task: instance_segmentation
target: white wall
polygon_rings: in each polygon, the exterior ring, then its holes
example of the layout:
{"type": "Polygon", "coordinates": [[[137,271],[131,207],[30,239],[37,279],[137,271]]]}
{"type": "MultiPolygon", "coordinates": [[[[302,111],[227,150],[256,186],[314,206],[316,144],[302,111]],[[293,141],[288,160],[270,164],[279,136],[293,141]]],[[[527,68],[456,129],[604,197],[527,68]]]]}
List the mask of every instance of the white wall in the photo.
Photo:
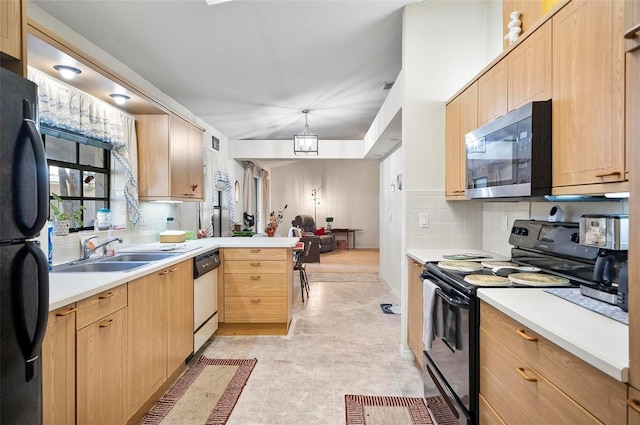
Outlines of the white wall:
{"type": "Polygon", "coordinates": [[[318,195],[320,200],[316,210],[316,227],[326,226],[325,217],[330,216],[334,217],[333,227],[343,227],[364,229],[356,234],[357,248],[379,248],[379,216],[378,212],[379,198],[379,170],[377,161],[355,160],[328,160],[320,159],[312,161],[302,161],[272,168],[270,173],[271,187],[271,208],[275,210],[288,204],[282,223],[277,230],[278,234],[285,236],[295,216],[302,214],[314,215],[314,206],[311,196],[312,189],[319,188],[318,195]]]}
{"type": "Polygon", "coordinates": [[[379,209],[380,213],[380,248],[379,255],[381,259],[379,273],[382,279],[400,299],[401,295],[402,271],[402,264],[404,260],[404,252],[403,248],[405,235],[404,216],[404,178],[403,174],[404,164],[404,153],[401,147],[389,155],[380,163],[379,172],[380,181],[379,185],[380,195],[379,209]],[[402,175],[403,184],[401,188],[397,186],[397,175],[402,175]]]}

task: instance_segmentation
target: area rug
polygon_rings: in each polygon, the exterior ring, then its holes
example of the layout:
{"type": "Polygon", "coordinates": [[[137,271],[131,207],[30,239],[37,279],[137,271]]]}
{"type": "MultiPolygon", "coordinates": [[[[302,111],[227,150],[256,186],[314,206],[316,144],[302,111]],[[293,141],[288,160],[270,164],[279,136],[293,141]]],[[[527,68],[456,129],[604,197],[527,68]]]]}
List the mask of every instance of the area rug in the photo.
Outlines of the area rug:
{"type": "Polygon", "coordinates": [[[214,425],[226,423],[253,369],[257,363],[257,359],[212,359],[202,356],[194,365],[189,368],[147,414],[141,421],[139,425],[214,425]]]}
{"type": "MultiPolygon", "coordinates": [[[[423,398],[415,397],[398,397],[355,395],[345,395],[346,425],[433,425],[434,422],[423,398]]],[[[439,397],[428,397],[427,401],[439,425],[452,425],[459,423],[448,409],[444,401],[439,397]]]]}
{"type": "Polygon", "coordinates": [[[307,273],[308,279],[311,282],[376,282],[380,281],[378,273],[307,273]]]}

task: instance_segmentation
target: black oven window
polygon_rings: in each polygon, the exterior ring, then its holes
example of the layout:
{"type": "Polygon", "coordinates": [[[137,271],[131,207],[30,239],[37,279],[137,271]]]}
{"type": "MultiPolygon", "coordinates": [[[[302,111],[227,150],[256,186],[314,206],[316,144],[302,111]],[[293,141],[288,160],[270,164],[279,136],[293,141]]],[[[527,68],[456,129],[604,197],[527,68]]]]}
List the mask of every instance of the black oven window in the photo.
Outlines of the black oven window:
{"type": "Polygon", "coordinates": [[[45,145],[49,174],[50,187],[49,185],[50,201],[56,205],[53,192],[62,199],[61,207],[67,213],[78,210],[83,205],[81,223],[69,222],[70,231],[76,231],[93,229],[96,213],[101,208],[109,208],[110,145],[79,135],[49,128],[42,126],[41,131],[45,145]]]}

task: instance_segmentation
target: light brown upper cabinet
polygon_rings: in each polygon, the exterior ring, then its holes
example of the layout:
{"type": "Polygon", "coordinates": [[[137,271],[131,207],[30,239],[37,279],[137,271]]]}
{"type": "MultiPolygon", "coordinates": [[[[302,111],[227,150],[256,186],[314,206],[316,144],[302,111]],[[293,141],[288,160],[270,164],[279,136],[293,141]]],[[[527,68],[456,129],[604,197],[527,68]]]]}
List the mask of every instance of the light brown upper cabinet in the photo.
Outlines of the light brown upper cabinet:
{"type": "Polygon", "coordinates": [[[508,111],[507,104],[507,93],[508,89],[506,60],[501,60],[482,75],[478,80],[478,91],[477,122],[478,126],[482,126],[488,122],[503,115],[508,111]]]}
{"type": "Polygon", "coordinates": [[[465,199],[466,177],[466,151],[464,139],[465,134],[477,128],[477,118],[478,96],[477,84],[473,84],[448,104],[446,106],[445,152],[445,194],[448,200],[465,199]]]}
{"type": "Polygon", "coordinates": [[[24,17],[26,13],[26,8],[21,0],[2,0],[0,3],[0,66],[21,75],[26,75],[26,44],[24,40],[24,17]]]}
{"type": "Polygon", "coordinates": [[[507,65],[508,95],[507,106],[510,111],[531,101],[544,101],[552,98],[552,30],[551,21],[547,21],[533,33],[512,50],[506,58],[507,65]]]}
{"type": "MultiPolygon", "coordinates": [[[[624,181],[625,163],[624,115],[625,101],[625,70],[623,28],[623,10],[625,2],[615,1],[586,0],[570,2],[553,17],[553,168],[553,179],[554,193],[558,193],[557,187],[576,186],[624,181]]],[[[570,188],[571,191],[580,191],[580,188],[570,188]]]]}
{"type": "Polygon", "coordinates": [[[204,179],[203,172],[203,132],[197,127],[174,115],[136,115],[136,125],[138,140],[138,155],[139,195],[141,200],[166,200],[203,201],[203,185],[204,179]]]}

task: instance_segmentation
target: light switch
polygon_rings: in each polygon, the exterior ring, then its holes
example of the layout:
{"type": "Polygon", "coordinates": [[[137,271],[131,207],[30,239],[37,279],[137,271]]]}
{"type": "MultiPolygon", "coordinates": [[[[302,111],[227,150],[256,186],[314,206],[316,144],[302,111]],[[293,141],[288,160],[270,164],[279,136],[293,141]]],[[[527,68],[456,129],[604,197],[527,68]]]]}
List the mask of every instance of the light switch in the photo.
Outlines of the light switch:
{"type": "Polygon", "coordinates": [[[429,226],[429,217],[428,213],[420,213],[419,216],[419,227],[424,228],[428,228],[429,226]]]}

